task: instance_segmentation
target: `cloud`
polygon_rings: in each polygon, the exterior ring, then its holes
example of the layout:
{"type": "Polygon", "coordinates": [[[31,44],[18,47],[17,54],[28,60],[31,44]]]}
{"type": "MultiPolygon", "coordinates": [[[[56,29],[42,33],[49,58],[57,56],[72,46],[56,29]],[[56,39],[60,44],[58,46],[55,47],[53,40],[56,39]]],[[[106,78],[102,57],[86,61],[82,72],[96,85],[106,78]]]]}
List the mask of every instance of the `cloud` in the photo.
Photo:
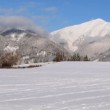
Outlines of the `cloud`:
{"type": "Polygon", "coordinates": [[[58,12],[58,11],[57,7],[46,7],[48,8],[44,8],[44,11],[49,13],[53,13],[53,14],[58,12]]]}
{"type": "Polygon", "coordinates": [[[40,27],[35,25],[35,23],[34,23],[30,20],[24,17],[20,16],[0,16],[0,29],[15,28],[19,28],[31,30],[37,32],[35,33],[42,35],[40,36],[45,36],[43,35],[48,36],[48,32],[44,30],[44,29],[40,27]]]}
{"type": "Polygon", "coordinates": [[[49,16],[32,16],[32,19],[38,23],[39,24],[44,25],[48,24],[49,20],[49,16]]]}
{"type": "Polygon", "coordinates": [[[27,2],[23,5],[28,8],[34,8],[39,7],[43,4],[40,2],[30,1],[28,2],[27,2]]]}
{"type": "Polygon", "coordinates": [[[15,7],[4,8],[0,8],[0,15],[11,15],[9,16],[16,15],[20,15],[27,14],[27,13],[31,15],[31,13],[29,13],[29,10],[33,10],[34,9],[35,11],[36,8],[40,8],[41,4],[42,3],[37,2],[29,1],[27,2],[23,2],[22,5],[15,7]]]}
{"type": "Polygon", "coordinates": [[[0,16],[0,26],[4,27],[8,26],[13,27],[19,26],[17,27],[21,26],[22,28],[23,26],[30,27],[28,26],[32,27],[33,26],[32,22],[28,20],[28,19],[24,17],[12,16],[0,16]]]}
{"type": "MultiPolygon", "coordinates": [[[[0,15],[3,16],[7,16],[11,19],[10,17],[13,16],[11,17],[15,17],[14,18],[19,16],[23,18],[23,16],[30,19],[36,23],[34,24],[38,23],[37,24],[46,28],[50,25],[51,25],[51,22],[58,17],[58,13],[59,11],[57,7],[53,6],[48,6],[46,2],[37,1],[37,0],[36,1],[30,0],[26,1],[23,1],[15,7],[0,8],[0,15]]],[[[19,0],[15,0],[18,1],[19,3],[19,0]]]]}
{"type": "Polygon", "coordinates": [[[16,15],[24,13],[26,10],[26,8],[25,7],[21,7],[17,9],[9,8],[4,8],[0,9],[0,14],[3,15],[16,15]]]}

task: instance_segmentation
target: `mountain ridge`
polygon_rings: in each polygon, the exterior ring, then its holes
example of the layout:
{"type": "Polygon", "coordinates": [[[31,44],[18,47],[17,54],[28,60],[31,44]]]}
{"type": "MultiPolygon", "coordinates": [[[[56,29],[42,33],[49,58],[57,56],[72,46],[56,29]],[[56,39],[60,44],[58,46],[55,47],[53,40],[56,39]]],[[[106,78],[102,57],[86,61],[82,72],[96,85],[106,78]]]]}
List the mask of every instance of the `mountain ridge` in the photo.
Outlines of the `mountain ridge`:
{"type": "Polygon", "coordinates": [[[5,52],[12,52],[16,53],[20,55],[22,59],[22,63],[31,63],[44,62],[53,61],[54,58],[56,53],[59,52],[65,53],[67,56],[68,54],[67,50],[60,46],[59,44],[55,43],[48,38],[48,37],[44,35],[43,37],[42,34],[37,33],[30,30],[24,30],[26,29],[21,30],[16,28],[12,29],[11,28],[5,31],[1,32],[0,37],[0,54],[1,54],[5,52]]]}
{"type": "Polygon", "coordinates": [[[58,30],[51,33],[52,37],[51,36],[51,40],[60,44],[66,49],[70,51],[70,53],[78,52],[79,53],[83,55],[87,54],[90,58],[94,59],[98,58],[98,56],[108,50],[110,46],[109,44],[110,38],[110,22],[107,22],[103,20],[98,18],[99,19],[89,21],[78,25],[75,25],[58,30]],[[99,53],[100,48],[105,48],[103,49],[102,49],[99,53]],[[105,39],[107,39],[109,40],[105,42],[105,39]],[[98,48],[97,50],[95,49],[98,48]],[[104,38],[104,42],[103,40],[104,38]],[[95,55],[96,54],[98,55],[95,55]]]}

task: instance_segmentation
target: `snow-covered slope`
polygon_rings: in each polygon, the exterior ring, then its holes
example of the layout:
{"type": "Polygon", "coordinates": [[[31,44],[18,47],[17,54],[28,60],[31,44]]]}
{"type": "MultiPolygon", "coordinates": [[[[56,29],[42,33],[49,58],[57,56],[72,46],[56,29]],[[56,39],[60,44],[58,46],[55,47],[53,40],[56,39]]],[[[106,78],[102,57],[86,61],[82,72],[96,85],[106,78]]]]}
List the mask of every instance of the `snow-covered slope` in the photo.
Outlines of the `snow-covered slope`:
{"type": "Polygon", "coordinates": [[[110,110],[110,63],[96,62],[60,62],[62,63],[49,64],[49,65],[37,68],[25,69],[0,69],[0,110],[110,110]]]}
{"type": "Polygon", "coordinates": [[[13,28],[11,28],[1,32],[0,35],[0,54],[2,54],[4,52],[12,52],[17,53],[21,56],[22,60],[22,63],[33,63],[42,62],[53,61],[53,57],[54,58],[56,53],[59,52],[61,52],[67,54],[69,53],[64,48],[59,45],[60,44],[55,43],[48,38],[45,34],[43,35],[39,33],[38,33],[35,31],[23,29],[13,28]]]}
{"type": "Polygon", "coordinates": [[[81,54],[86,54],[90,56],[88,57],[94,57],[94,58],[99,56],[101,54],[107,51],[110,47],[110,23],[105,21],[101,19],[95,19],[97,20],[92,20],[88,22],[83,23],[79,25],[76,25],[64,28],[65,29],[58,30],[54,32],[50,33],[54,36],[51,39],[54,41],[59,43],[64,46],[64,47],[72,52],[81,52],[81,54]]]}

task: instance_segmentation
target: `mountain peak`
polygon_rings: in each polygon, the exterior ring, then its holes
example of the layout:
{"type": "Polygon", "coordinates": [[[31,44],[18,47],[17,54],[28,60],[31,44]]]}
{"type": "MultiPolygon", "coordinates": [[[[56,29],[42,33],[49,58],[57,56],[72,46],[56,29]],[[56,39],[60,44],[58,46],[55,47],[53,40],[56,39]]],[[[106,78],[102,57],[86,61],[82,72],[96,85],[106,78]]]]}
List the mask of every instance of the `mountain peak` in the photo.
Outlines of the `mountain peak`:
{"type": "Polygon", "coordinates": [[[107,38],[105,37],[109,35],[110,37],[110,23],[105,21],[102,19],[98,18],[98,19],[88,21],[81,24],[75,25],[61,29],[54,32],[52,32],[52,40],[60,43],[63,44],[64,48],[65,48],[73,52],[77,51],[80,45],[85,44],[85,42],[94,42],[98,40],[98,39],[107,38]]]}
{"type": "Polygon", "coordinates": [[[98,19],[94,19],[89,22],[101,23],[106,23],[106,21],[100,18],[96,18],[98,19]]]}

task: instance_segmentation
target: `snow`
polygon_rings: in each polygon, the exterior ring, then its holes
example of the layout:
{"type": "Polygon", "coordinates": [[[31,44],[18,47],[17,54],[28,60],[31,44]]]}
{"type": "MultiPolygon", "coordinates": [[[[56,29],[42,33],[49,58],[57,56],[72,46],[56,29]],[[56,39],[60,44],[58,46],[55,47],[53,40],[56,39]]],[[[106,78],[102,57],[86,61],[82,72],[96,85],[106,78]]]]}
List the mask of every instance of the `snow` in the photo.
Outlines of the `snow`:
{"type": "Polygon", "coordinates": [[[47,54],[47,52],[46,51],[42,51],[38,53],[37,52],[37,56],[41,56],[45,57],[47,54]]]}
{"type": "Polygon", "coordinates": [[[25,56],[24,55],[23,60],[28,59],[29,59],[29,56],[25,56]]]}
{"type": "Polygon", "coordinates": [[[29,66],[33,66],[33,67],[37,65],[39,66],[43,66],[49,64],[53,64],[55,62],[42,62],[38,63],[33,63],[25,64],[15,65],[12,67],[17,68],[23,68],[27,67],[28,69],[29,66]]]}
{"type": "Polygon", "coordinates": [[[9,45],[3,49],[5,50],[3,51],[10,52],[14,52],[20,48],[16,46],[14,47],[13,47],[9,45]]]}
{"type": "Polygon", "coordinates": [[[18,38],[17,41],[19,41],[27,34],[25,33],[21,33],[18,38]]]}
{"type": "Polygon", "coordinates": [[[22,69],[0,69],[0,110],[110,110],[110,63],[100,62],[59,62],[61,63],[49,64],[38,68],[22,69]]]}
{"type": "Polygon", "coordinates": [[[74,52],[79,49],[78,48],[77,46],[76,46],[75,45],[72,51],[74,52]]]}
{"type": "Polygon", "coordinates": [[[76,41],[80,40],[78,41],[80,41],[79,44],[76,44],[79,45],[80,45],[82,41],[83,41],[87,38],[94,38],[94,40],[96,39],[97,41],[97,37],[101,38],[109,34],[110,34],[110,23],[103,20],[99,18],[100,19],[91,20],[87,22],[77,25],[70,26],[59,30],[55,31],[51,33],[52,37],[51,40],[55,42],[62,43],[62,42],[66,43],[65,48],[70,50],[70,51],[74,52],[75,48],[73,47],[76,46],[76,45],[74,45],[76,41]]]}
{"type": "Polygon", "coordinates": [[[14,33],[12,34],[11,35],[11,39],[14,41],[16,41],[16,34],[14,33]]]}
{"type": "Polygon", "coordinates": [[[16,41],[19,42],[26,34],[27,33],[15,34],[17,33],[13,33],[11,34],[10,34],[12,41],[16,41]]]}

